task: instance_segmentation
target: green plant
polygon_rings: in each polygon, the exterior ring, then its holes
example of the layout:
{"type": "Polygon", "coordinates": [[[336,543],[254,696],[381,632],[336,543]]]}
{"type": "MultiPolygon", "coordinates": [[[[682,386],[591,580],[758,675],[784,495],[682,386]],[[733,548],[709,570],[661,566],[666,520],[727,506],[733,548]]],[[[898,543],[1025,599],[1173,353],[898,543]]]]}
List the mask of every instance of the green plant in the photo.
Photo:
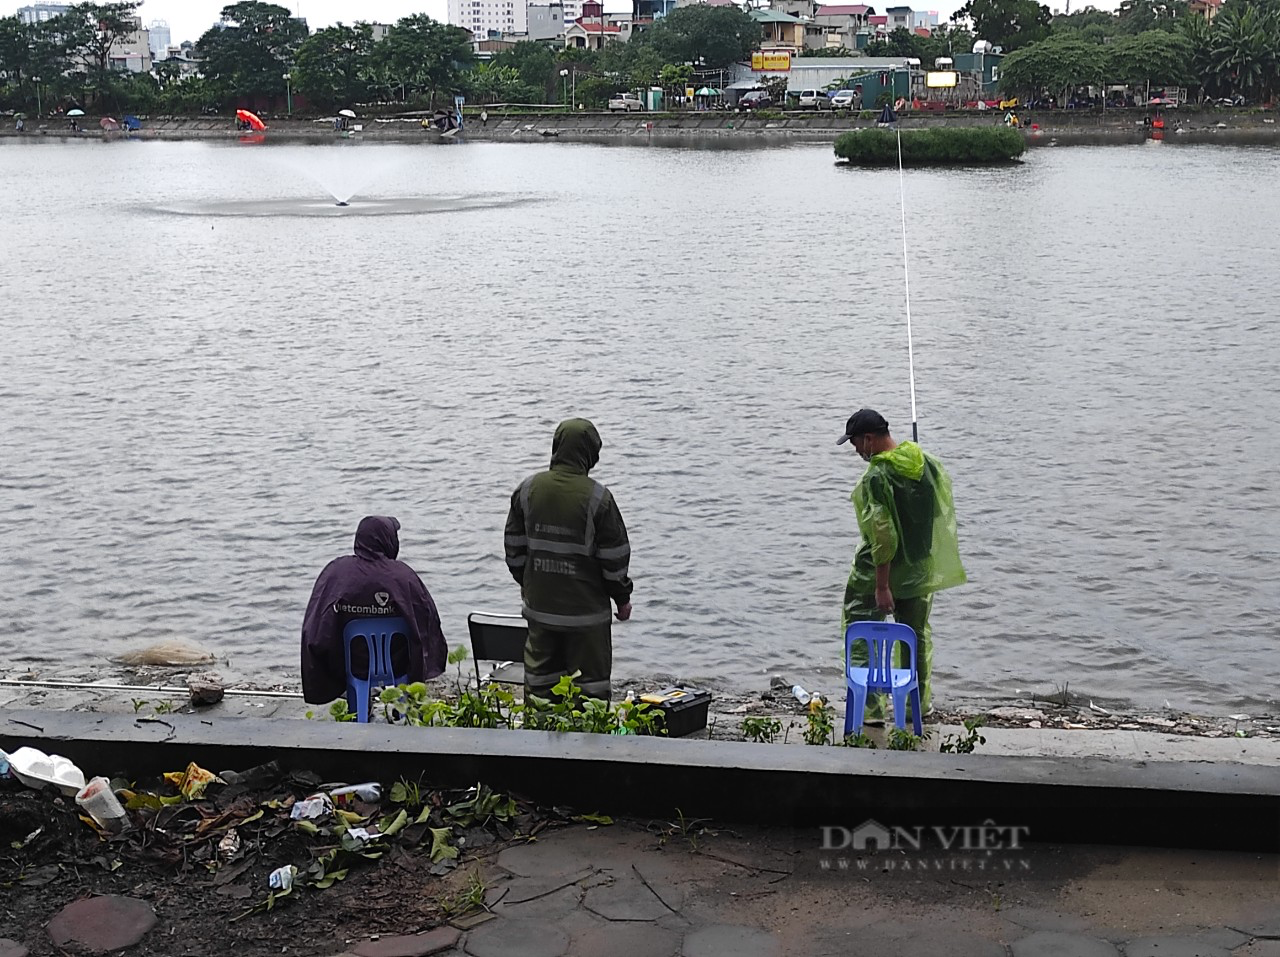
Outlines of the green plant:
{"type": "Polygon", "coordinates": [[[834,709],[820,699],[816,698],[809,703],[807,715],[807,725],[803,734],[805,745],[823,745],[832,740],[834,728],[834,709]]]}
{"type": "Polygon", "coordinates": [[[984,719],[981,715],[964,720],[965,735],[948,735],[944,737],[939,747],[939,753],[951,753],[962,754],[973,753],[978,745],[987,743],[985,737],[979,733],[979,729],[984,725],[984,719]]]}
{"type": "Polygon", "coordinates": [[[155,714],[168,714],[173,713],[176,709],[175,704],[170,700],[164,700],[156,703],[153,710],[155,714]]]}
{"type": "Polygon", "coordinates": [[[473,790],[473,796],[445,808],[444,814],[463,828],[483,826],[493,819],[506,823],[511,821],[518,815],[518,808],[513,798],[493,791],[485,785],[479,783],[473,790]]]}
{"type": "Polygon", "coordinates": [[[350,711],[346,699],[339,699],[331,703],[329,710],[329,714],[333,720],[341,722],[352,722],[357,720],[356,714],[350,711]]]}
{"type": "Polygon", "coordinates": [[[877,744],[871,737],[864,732],[858,732],[860,733],[847,735],[840,744],[840,746],[856,748],[877,749],[877,744]]]}
{"type": "Polygon", "coordinates": [[[888,731],[888,742],[887,746],[889,750],[904,751],[916,751],[921,750],[922,746],[932,736],[932,729],[926,729],[923,735],[919,736],[905,729],[894,727],[888,731]]]}
{"type": "Polygon", "coordinates": [[[389,796],[391,802],[413,809],[417,809],[424,806],[422,791],[421,779],[415,782],[403,777],[399,781],[392,785],[389,796]]]}
{"type": "Polygon", "coordinates": [[[777,120],[785,118],[783,112],[779,110],[769,109],[758,109],[751,112],[751,116],[755,118],[767,120],[777,120]]]}
{"type": "MultiPolygon", "coordinates": [[[[991,164],[1014,160],[1026,150],[1025,140],[1019,131],[1003,127],[938,127],[940,128],[901,131],[901,159],[904,166],[991,164]]],[[[876,128],[852,130],[842,134],[836,140],[834,146],[836,156],[856,165],[877,166],[897,166],[899,161],[898,130],[876,128]]]]}
{"type": "Polygon", "coordinates": [[[139,713],[141,709],[149,703],[146,699],[133,698],[131,701],[133,708],[135,714],[139,713]]]}
{"type": "Polygon", "coordinates": [[[773,743],[776,737],[782,730],[781,722],[773,718],[750,716],[743,719],[742,728],[744,740],[760,743],[773,743]]]}
{"type": "Polygon", "coordinates": [[[484,900],[488,890],[488,884],[480,875],[478,871],[473,870],[469,874],[464,888],[455,893],[442,896],[438,901],[441,911],[446,917],[453,918],[464,916],[472,911],[481,909],[488,910],[484,900]]]}
{"type": "Polygon", "coordinates": [[[680,808],[676,808],[677,816],[677,821],[669,822],[663,832],[659,843],[665,844],[668,837],[679,835],[689,846],[692,851],[698,851],[698,839],[706,833],[714,836],[714,832],[703,826],[710,820],[703,818],[689,818],[685,816],[680,808]]]}

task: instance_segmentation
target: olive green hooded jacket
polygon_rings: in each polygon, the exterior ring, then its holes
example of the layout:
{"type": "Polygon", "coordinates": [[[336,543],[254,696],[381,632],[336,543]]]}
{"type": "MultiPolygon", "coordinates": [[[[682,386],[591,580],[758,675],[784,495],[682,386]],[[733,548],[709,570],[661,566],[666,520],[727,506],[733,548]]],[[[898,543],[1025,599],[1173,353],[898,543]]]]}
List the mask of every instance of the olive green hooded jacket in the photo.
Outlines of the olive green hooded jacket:
{"type": "Polygon", "coordinates": [[[513,493],[505,529],[505,550],[508,569],[522,588],[523,614],[528,621],[551,628],[568,629],[607,626],[612,620],[611,600],[620,605],[628,602],[633,586],[628,576],[630,549],[626,527],[609,489],[587,476],[598,461],[602,442],[594,425],[586,419],[570,419],[559,424],[554,435],[550,470],[528,477],[513,493]]]}
{"type": "Polygon", "coordinates": [[[875,566],[890,563],[890,588],[895,597],[914,598],[966,583],[967,578],[959,556],[956,521],[950,478],[938,460],[924,452],[917,443],[907,441],[874,456],[851,494],[862,539],[855,553],[847,588],[848,593],[865,596],[875,595],[875,566]]]}

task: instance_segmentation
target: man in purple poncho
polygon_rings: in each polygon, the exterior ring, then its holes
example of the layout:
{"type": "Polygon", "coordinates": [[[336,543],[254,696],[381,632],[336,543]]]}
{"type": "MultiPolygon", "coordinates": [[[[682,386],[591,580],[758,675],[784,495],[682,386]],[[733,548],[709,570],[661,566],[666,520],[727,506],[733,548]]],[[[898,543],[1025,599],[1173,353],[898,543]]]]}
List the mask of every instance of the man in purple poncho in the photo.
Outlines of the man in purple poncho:
{"type": "MultiPolygon", "coordinates": [[[[355,534],[354,555],[337,558],[324,567],[315,584],[303,622],[301,656],[304,699],[309,703],[324,704],[346,694],[346,668],[342,634],[346,624],[355,619],[398,615],[406,621],[407,646],[397,637],[392,646],[392,662],[396,674],[406,674],[410,682],[427,680],[443,673],[446,660],[446,646],[437,609],[427,589],[411,567],[397,559],[399,522],[393,517],[371,516],[362,519],[355,534]]],[[[364,642],[358,640],[352,647],[352,668],[358,676],[367,674],[368,653],[364,642]]]]}

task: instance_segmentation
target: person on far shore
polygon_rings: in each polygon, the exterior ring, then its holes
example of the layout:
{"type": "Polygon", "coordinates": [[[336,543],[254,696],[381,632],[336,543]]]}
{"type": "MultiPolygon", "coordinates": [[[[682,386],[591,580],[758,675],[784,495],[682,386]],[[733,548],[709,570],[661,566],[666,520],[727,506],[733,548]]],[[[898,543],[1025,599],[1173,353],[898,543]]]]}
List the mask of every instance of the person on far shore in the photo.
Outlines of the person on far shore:
{"type": "Polygon", "coordinates": [[[554,433],[550,469],[528,477],[513,493],[505,529],[505,556],[510,573],[521,587],[522,613],[529,625],[525,649],[525,695],[547,699],[560,678],[580,672],[576,682],[586,697],[608,700],[611,694],[611,601],[616,604],[618,621],[630,619],[632,583],[628,576],[630,548],[626,527],[610,490],[587,475],[598,461],[603,442],[592,422],[577,417],[561,422],[554,433]]]}
{"type": "Polygon", "coordinates": [[[482,126],[483,129],[487,124],[488,116],[487,110],[482,109],[480,115],[482,126]]]}
{"type": "MultiPolygon", "coordinates": [[[[916,632],[920,704],[926,716],[931,710],[932,635],[929,620],[934,592],[964,584],[967,579],[959,554],[950,477],[940,462],[912,441],[895,442],[885,419],[876,411],[863,408],[850,417],[837,444],[847,443],[869,464],[851,494],[861,537],[846,586],[842,611],[842,635],[852,621],[881,621],[889,614],[916,632]]],[[[883,725],[886,695],[874,694],[868,696],[865,724],[883,725]]],[[[866,644],[859,642],[853,646],[851,664],[867,666],[866,644]]],[[[905,649],[898,644],[895,658],[905,657],[905,649]]],[[[894,666],[905,667],[905,662],[897,659],[894,666]]]]}
{"type": "MultiPolygon", "coordinates": [[[[400,522],[388,516],[368,516],[360,521],[354,540],[354,554],[337,558],[324,567],[314,585],[302,627],[301,664],[304,698],[308,703],[323,704],[345,695],[347,682],[343,629],[352,620],[383,617],[402,617],[407,628],[402,642],[397,634],[392,643],[392,671],[411,682],[428,680],[442,673],[446,662],[446,646],[437,609],[428,590],[411,567],[398,559],[400,522]]],[[[358,675],[368,675],[368,647],[362,640],[352,643],[352,670],[358,675]]]]}

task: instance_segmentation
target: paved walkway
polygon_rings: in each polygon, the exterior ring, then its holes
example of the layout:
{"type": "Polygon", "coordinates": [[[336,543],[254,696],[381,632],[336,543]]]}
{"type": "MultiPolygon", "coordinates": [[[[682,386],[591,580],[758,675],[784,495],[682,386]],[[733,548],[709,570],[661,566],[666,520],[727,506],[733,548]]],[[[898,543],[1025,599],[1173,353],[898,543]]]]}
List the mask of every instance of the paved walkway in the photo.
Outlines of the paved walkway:
{"type": "Polygon", "coordinates": [[[1273,856],[1140,849],[1034,846],[995,854],[936,851],[859,854],[821,851],[821,833],[754,830],[712,833],[678,823],[646,830],[631,824],[552,831],[533,843],[508,848],[491,860],[464,866],[455,876],[460,886],[474,870],[486,881],[489,913],[416,937],[339,942],[331,952],[360,957],[423,957],[434,952],[453,957],[852,957],[1270,957],[1280,957],[1280,860],[1273,856]]]}

